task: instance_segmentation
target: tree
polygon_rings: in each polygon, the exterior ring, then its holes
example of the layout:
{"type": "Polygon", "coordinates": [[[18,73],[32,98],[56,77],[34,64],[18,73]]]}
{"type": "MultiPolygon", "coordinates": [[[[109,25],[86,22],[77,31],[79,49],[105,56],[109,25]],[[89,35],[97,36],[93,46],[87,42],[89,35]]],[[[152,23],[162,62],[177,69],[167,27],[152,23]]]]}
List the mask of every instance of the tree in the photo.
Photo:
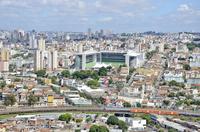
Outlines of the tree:
{"type": "Polygon", "coordinates": [[[143,114],[142,117],[144,119],[147,121],[147,124],[152,124],[151,116],[148,114],[143,114]]]}
{"type": "Polygon", "coordinates": [[[80,123],[84,120],[82,118],[78,118],[77,120],[76,118],[76,123],[80,123]]]}
{"type": "Polygon", "coordinates": [[[118,81],[117,83],[116,81],[116,86],[119,92],[124,86],[123,82],[118,81]]]}
{"type": "Polygon", "coordinates": [[[55,76],[50,77],[48,78],[51,79],[51,83],[55,84],[59,83],[57,81],[57,77],[55,76]]]}
{"type": "Polygon", "coordinates": [[[6,82],[5,81],[1,81],[3,82],[0,82],[0,88],[2,89],[6,86],[6,82]]]}
{"type": "Polygon", "coordinates": [[[20,78],[16,78],[15,77],[14,82],[20,82],[22,80],[20,78]]]}
{"type": "Polygon", "coordinates": [[[171,128],[169,128],[168,132],[177,132],[175,129],[171,128]]]}
{"type": "Polygon", "coordinates": [[[9,106],[9,105],[13,106],[15,104],[16,100],[15,95],[11,94],[7,96],[4,101],[4,105],[9,106]]]}
{"type": "Polygon", "coordinates": [[[175,93],[174,92],[170,92],[172,93],[169,93],[168,97],[175,97],[175,93]]]}
{"type": "Polygon", "coordinates": [[[65,70],[61,72],[61,76],[66,77],[66,78],[70,77],[70,73],[69,70],[65,70]]]}
{"type": "Polygon", "coordinates": [[[131,74],[135,71],[137,70],[134,68],[130,68],[129,70],[129,74],[131,74]]]}
{"type": "Polygon", "coordinates": [[[112,84],[113,83],[113,79],[111,77],[109,80],[109,84],[112,84]]]}
{"type": "Polygon", "coordinates": [[[37,97],[32,94],[31,93],[28,97],[28,105],[30,105],[30,106],[35,104],[38,100],[37,97]]]}
{"type": "Polygon", "coordinates": [[[167,107],[169,105],[170,101],[168,100],[163,100],[163,102],[167,107]]]}
{"type": "Polygon", "coordinates": [[[169,49],[168,45],[166,44],[164,44],[164,49],[166,49],[164,50],[169,49]]]}
{"type": "Polygon", "coordinates": [[[114,115],[110,116],[107,120],[107,124],[110,125],[118,125],[118,123],[119,119],[115,116],[114,115]]]}
{"type": "Polygon", "coordinates": [[[108,128],[104,126],[92,125],[90,128],[89,132],[109,132],[108,128]]]}
{"type": "Polygon", "coordinates": [[[99,80],[99,76],[98,76],[97,72],[93,72],[91,75],[91,78],[97,80],[99,80]]]}
{"type": "Polygon", "coordinates": [[[128,128],[127,124],[123,121],[121,120],[118,121],[118,126],[120,130],[121,128],[123,132],[125,132],[128,128]]]}
{"type": "Polygon", "coordinates": [[[99,82],[96,80],[89,80],[87,83],[87,85],[91,87],[92,88],[100,87],[98,86],[100,85],[99,82]]]}
{"type": "Polygon", "coordinates": [[[72,75],[73,78],[76,79],[81,79],[82,80],[90,77],[91,78],[97,80],[99,80],[99,77],[96,71],[87,70],[84,70],[80,71],[75,71],[72,75]]]}
{"type": "Polygon", "coordinates": [[[124,102],[123,105],[125,107],[131,107],[131,104],[128,102],[124,102]]]}
{"type": "Polygon", "coordinates": [[[140,108],[141,106],[142,108],[141,103],[137,102],[136,105],[136,107],[140,108]]]}
{"type": "Polygon", "coordinates": [[[177,82],[174,80],[173,80],[169,82],[169,86],[177,86],[177,82]]]}
{"type": "Polygon", "coordinates": [[[99,70],[98,74],[100,75],[98,76],[106,76],[108,71],[105,67],[101,67],[99,70]]]}
{"type": "Polygon", "coordinates": [[[184,64],[183,67],[184,70],[190,70],[191,69],[190,65],[186,64],[184,64]]]}
{"type": "Polygon", "coordinates": [[[23,88],[24,89],[28,89],[28,86],[24,85],[23,88]]]}
{"type": "Polygon", "coordinates": [[[148,60],[152,58],[152,56],[157,52],[154,50],[146,53],[146,57],[148,60]]]}
{"type": "Polygon", "coordinates": [[[72,118],[71,114],[67,113],[63,114],[61,114],[58,119],[62,121],[66,121],[68,123],[72,118]]]}
{"type": "Polygon", "coordinates": [[[196,48],[194,47],[199,47],[195,44],[193,43],[187,43],[187,48],[191,51],[192,51],[196,48]]]}
{"type": "Polygon", "coordinates": [[[14,64],[9,64],[9,72],[11,72],[15,71],[16,67],[16,65],[14,64]]]}
{"type": "Polygon", "coordinates": [[[112,67],[113,66],[109,66],[107,67],[108,71],[111,71],[112,67]]]}
{"type": "Polygon", "coordinates": [[[46,70],[42,69],[44,70],[39,70],[35,72],[38,77],[45,77],[46,73],[46,70]]]}
{"type": "Polygon", "coordinates": [[[86,121],[87,123],[91,121],[92,121],[92,119],[90,115],[87,119],[86,117],[86,121]]]}

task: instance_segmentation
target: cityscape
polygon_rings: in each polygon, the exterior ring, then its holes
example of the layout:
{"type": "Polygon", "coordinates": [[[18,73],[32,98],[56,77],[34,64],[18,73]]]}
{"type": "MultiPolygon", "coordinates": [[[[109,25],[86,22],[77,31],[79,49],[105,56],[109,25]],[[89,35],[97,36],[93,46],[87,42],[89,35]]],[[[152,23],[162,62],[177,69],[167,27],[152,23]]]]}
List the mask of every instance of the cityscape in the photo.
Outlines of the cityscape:
{"type": "Polygon", "coordinates": [[[72,1],[68,0],[18,0],[0,0],[0,33],[0,132],[200,132],[200,27],[200,3],[194,0],[188,1],[171,0],[163,2],[160,0],[110,0],[106,1],[102,0],[76,0],[72,1]]]}

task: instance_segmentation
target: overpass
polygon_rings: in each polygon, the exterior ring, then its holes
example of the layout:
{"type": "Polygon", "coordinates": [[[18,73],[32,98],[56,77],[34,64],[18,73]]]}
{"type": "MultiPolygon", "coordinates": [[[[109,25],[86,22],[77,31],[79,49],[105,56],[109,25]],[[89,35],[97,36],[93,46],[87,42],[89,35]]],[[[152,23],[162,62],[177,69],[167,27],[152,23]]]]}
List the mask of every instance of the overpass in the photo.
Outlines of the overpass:
{"type": "Polygon", "coordinates": [[[4,109],[0,109],[0,115],[6,114],[10,114],[27,113],[44,112],[113,112],[136,113],[156,114],[163,115],[180,115],[193,116],[200,117],[200,112],[186,111],[180,111],[172,110],[147,108],[125,108],[107,107],[99,107],[95,106],[89,107],[82,107],[72,106],[69,106],[65,107],[21,107],[4,109]]]}

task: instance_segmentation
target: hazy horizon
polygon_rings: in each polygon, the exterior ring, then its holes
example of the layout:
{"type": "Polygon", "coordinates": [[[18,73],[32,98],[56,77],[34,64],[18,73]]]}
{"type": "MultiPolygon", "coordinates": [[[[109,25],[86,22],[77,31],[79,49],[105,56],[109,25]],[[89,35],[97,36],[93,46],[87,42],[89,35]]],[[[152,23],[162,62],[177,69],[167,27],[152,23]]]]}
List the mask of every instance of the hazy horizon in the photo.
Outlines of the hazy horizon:
{"type": "Polygon", "coordinates": [[[52,31],[75,32],[85,32],[90,27],[93,31],[102,29],[107,30],[111,30],[116,33],[127,32],[144,32],[148,31],[165,32],[200,32],[200,1],[194,0],[169,0],[165,1],[161,0],[84,0],[72,0],[74,1],[66,0],[0,0],[0,15],[1,19],[0,24],[0,29],[8,30],[19,29],[30,30],[34,29],[37,31],[52,31]]]}

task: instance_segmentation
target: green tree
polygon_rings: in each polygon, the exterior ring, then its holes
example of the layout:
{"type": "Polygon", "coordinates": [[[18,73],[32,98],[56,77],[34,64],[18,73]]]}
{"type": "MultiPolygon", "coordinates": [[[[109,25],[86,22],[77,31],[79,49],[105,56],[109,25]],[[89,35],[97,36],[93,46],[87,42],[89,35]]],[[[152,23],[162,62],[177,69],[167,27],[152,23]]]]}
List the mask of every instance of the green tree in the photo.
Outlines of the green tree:
{"type": "Polygon", "coordinates": [[[98,72],[99,76],[107,76],[107,72],[108,72],[107,68],[103,67],[101,67],[98,72]]]}
{"type": "Polygon", "coordinates": [[[119,92],[123,87],[124,89],[124,85],[123,82],[119,81],[117,83],[116,81],[116,86],[119,92]]]}
{"type": "Polygon", "coordinates": [[[155,49],[154,51],[151,51],[146,53],[146,57],[148,60],[152,58],[152,56],[156,53],[155,49]]]}
{"type": "Polygon", "coordinates": [[[109,132],[108,128],[104,126],[92,125],[90,128],[89,132],[109,132]]]}
{"type": "Polygon", "coordinates": [[[66,77],[66,78],[70,77],[70,73],[69,70],[64,70],[61,72],[61,76],[66,77]]]}
{"type": "Polygon", "coordinates": [[[97,81],[99,80],[89,80],[87,83],[87,85],[91,87],[91,88],[95,88],[100,86],[99,82],[97,81]]]}
{"type": "Polygon", "coordinates": [[[38,78],[37,79],[37,83],[42,85],[46,84],[45,83],[42,79],[38,78]]]}
{"type": "Polygon", "coordinates": [[[187,43],[187,48],[191,51],[193,51],[195,47],[199,47],[195,44],[193,43],[187,43]]]}
{"type": "Polygon", "coordinates": [[[16,65],[14,64],[9,64],[9,72],[11,72],[15,71],[16,67],[16,65]]]}
{"type": "Polygon", "coordinates": [[[15,77],[14,82],[20,82],[22,80],[20,78],[16,78],[15,77]]]}
{"type": "Polygon", "coordinates": [[[24,84],[23,89],[28,89],[28,87],[29,86],[25,85],[24,84]]]}
{"type": "Polygon", "coordinates": [[[171,51],[172,52],[176,52],[176,48],[172,48],[171,51]]]}
{"type": "Polygon", "coordinates": [[[129,70],[129,74],[131,74],[135,71],[137,70],[134,68],[130,68],[129,70]]]}
{"type": "Polygon", "coordinates": [[[92,119],[90,115],[87,119],[86,117],[86,121],[87,123],[92,121],[92,119]]]}
{"type": "Polygon", "coordinates": [[[183,67],[184,70],[190,70],[191,68],[189,64],[184,64],[183,67]]]}
{"type": "Polygon", "coordinates": [[[125,107],[131,107],[131,104],[128,102],[124,102],[123,105],[125,107]]]}
{"type": "Polygon", "coordinates": [[[168,100],[163,100],[163,102],[167,107],[169,105],[170,101],[168,100]]]}
{"type": "Polygon", "coordinates": [[[169,128],[168,132],[177,132],[175,129],[171,128],[169,128]]]}
{"type": "Polygon", "coordinates": [[[6,82],[5,81],[1,81],[3,82],[0,82],[0,88],[2,89],[6,86],[6,82]]]}
{"type": "Polygon", "coordinates": [[[76,123],[80,123],[84,120],[82,118],[78,118],[77,120],[76,118],[76,123]]]}
{"type": "Polygon", "coordinates": [[[11,94],[7,96],[6,96],[4,101],[4,105],[9,106],[9,105],[13,106],[15,104],[16,100],[15,95],[11,94]]]}
{"type": "Polygon", "coordinates": [[[169,82],[169,86],[177,86],[179,84],[174,80],[173,80],[169,82]]]}
{"type": "Polygon", "coordinates": [[[110,116],[107,120],[107,124],[110,125],[118,125],[118,123],[119,119],[115,116],[114,115],[110,116]]]}
{"type": "Polygon", "coordinates": [[[137,102],[136,105],[136,107],[140,108],[141,106],[142,108],[141,103],[137,102]]]}
{"type": "Polygon", "coordinates": [[[147,121],[147,124],[152,124],[151,116],[148,114],[143,114],[142,117],[144,119],[147,121]]]}
{"type": "Polygon", "coordinates": [[[58,84],[57,79],[57,77],[55,76],[50,77],[48,78],[52,80],[50,81],[54,84],[58,84]]]}
{"type": "Polygon", "coordinates": [[[111,71],[112,67],[113,66],[109,66],[107,67],[108,71],[111,71]]]}
{"type": "Polygon", "coordinates": [[[113,79],[111,77],[109,80],[109,84],[112,84],[113,83],[113,79]]]}
{"type": "Polygon", "coordinates": [[[172,93],[169,93],[168,97],[175,97],[176,96],[174,92],[170,92],[172,93]]]}
{"type": "Polygon", "coordinates": [[[66,114],[61,114],[58,119],[62,121],[66,121],[67,123],[72,119],[72,115],[68,113],[64,113],[66,114]]]}
{"type": "Polygon", "coordinates": [[[45,77],[46,73],[46,70],[42,69],[44,70],[39,70],[35,72],[38,77],[45,77]]]}
{"type": "Polygon", "coordinates": [[[32,106],[33,105],[38,101],[37,97],[32,94],[31,93],[28,97],[28,105],[32,106]]]}
{"type": "Polygon", "coordinates": [[[92,72],[91,77],[92,79],[99,80],[99,76],[97,72],[92,72]]]}
{"type": "Polygon", "coordinates": [[[123,121],[121,120],[118,121],[118,126],[120,130],[121,128],[123,132],[125,132],[128,128],[127,124],[123,121]]]}

